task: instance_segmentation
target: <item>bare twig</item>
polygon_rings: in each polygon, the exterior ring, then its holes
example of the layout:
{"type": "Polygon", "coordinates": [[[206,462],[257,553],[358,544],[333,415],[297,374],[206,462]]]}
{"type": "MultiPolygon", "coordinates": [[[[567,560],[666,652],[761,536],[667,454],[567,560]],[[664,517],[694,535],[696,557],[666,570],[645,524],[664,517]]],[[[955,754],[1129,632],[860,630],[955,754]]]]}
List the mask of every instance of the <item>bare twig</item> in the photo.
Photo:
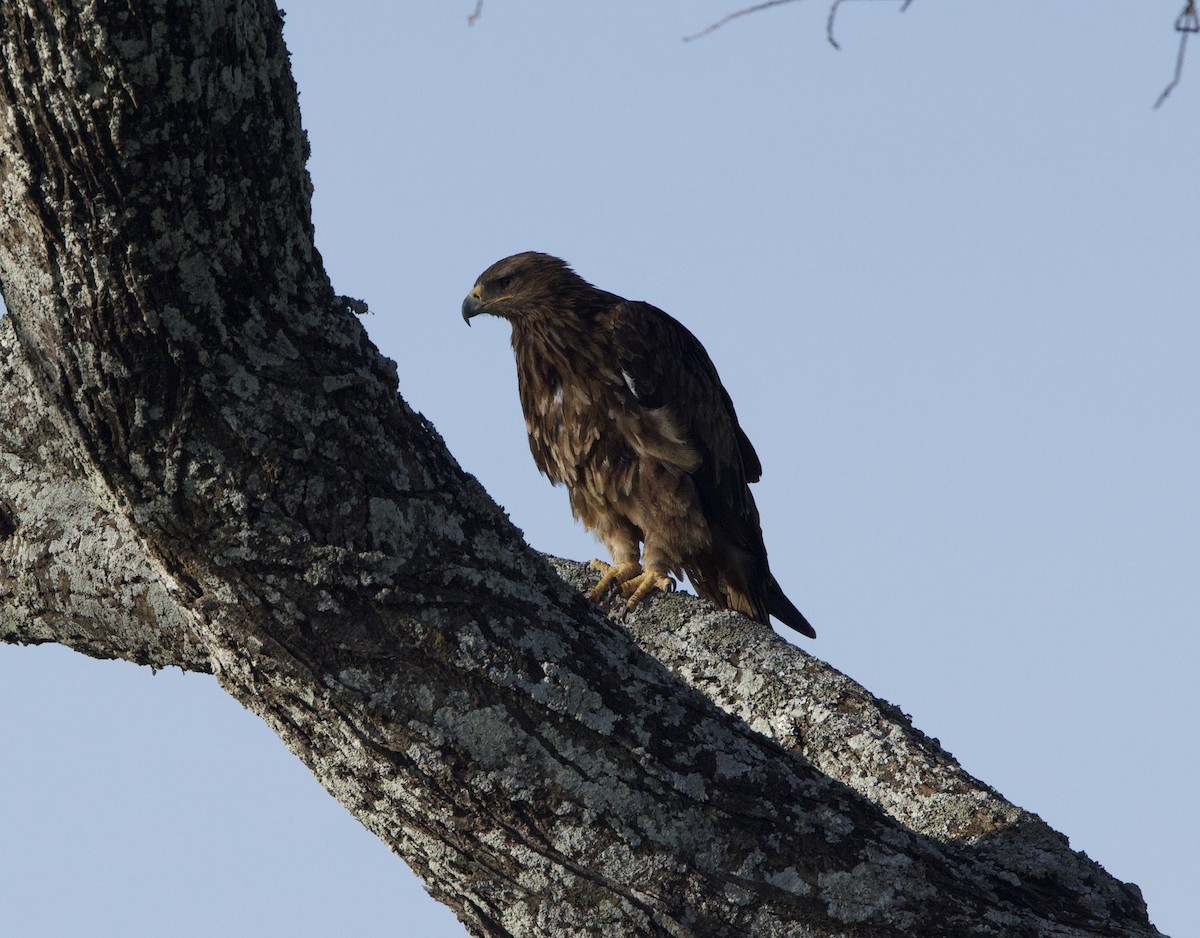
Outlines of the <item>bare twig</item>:
{"type": "Polygon", "coordinates": [[[1200,32],[1200,16],[1198,16],[1194,0],[1188,0],[1187,4],[1177,19],[1174,29],[1181,34],[1180,43],[1174,75],[1159,97],[1154,105],[1154,109],[1158,108],[1180,82],[1185,59],[1187,42],[1190,34],[1200,32]]]}
{"type": "Polygon", "coordinates": [[[467,21],[469,25],[474,25],[474,24],[481,14],[484,0],[476,0],[475,8],[467,17],[467,21]]]}
{"type": "MultiPolygon", "coordinates": [[[[836,40],[834,36],[834,23],[838,9],[844,0],[833,0],[829,12],[827,23],[827,38],[830,44],[836,49],[840,50],[841,46],[836,40]]],[[[903,0],[902,4],[900,8],[900,12],[905,12],[914,0],[903,0]]]]}
{"type": "Polygon", "coordinates": [[[709,34],[734,19],[772,7],[786,3],[793,2],[793,0],[764,0],[764,1],[736,11],[727,15],[698,33],[684,37],[685,42],[700,38],[709,34]]]}
{"type": "Polygon", "coordinates": [[[833,0],[829,10],[827,25],[827,39],[831,46],[840,51],[841,47],[834,37],[834,24],[838,8],[844,0],[833,0]]]}
{"type": "MultiPolygon", "coordinates": [[[[732,20],[775,6],[785,3],[793,2],[793,0],[766,0],[733,12],[716,21],[700,32],[684,37],[685,42],[706,36],[732,20]]],[[[837,49],[841,48],[834,36],[834,24],[838,9],[845,0],[832,0],[827,21],[827,37],[830,44],[837,49]]],[[[914,0],[902,0],[901,13],[907,9],[914,0]]]]}

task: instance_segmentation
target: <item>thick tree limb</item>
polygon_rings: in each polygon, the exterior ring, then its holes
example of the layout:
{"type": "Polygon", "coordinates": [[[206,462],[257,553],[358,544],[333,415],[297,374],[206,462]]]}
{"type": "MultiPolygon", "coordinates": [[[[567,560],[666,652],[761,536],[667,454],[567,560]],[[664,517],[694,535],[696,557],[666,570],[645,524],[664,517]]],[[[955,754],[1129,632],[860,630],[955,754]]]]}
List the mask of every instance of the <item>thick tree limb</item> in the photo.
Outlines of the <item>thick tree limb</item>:
{"type": "Polygon", "coordinates": [[[101,485],[88,477],[36,391],[27,362],[15,342],[10,319],[0,319],[0,639],[25,643],[58,642],[95,657],[118,658],[159,667],[174,665],[191,670],[210,671],[207,653],[193,626],[193,616],[172,597],[166,576],[152,564],[133,530],[101,485]]]}
{"type": "Polygon", "coordinates": [[[667,668],[558,578],[396,393],[395,371],[332,292],[313,245],[305,146],[276,9],[264,0],[166,0],[151,7],[54,0],[15,0],[0,7],[0,270],[10,320],[0,325],[0,599],[0,639],[63,642],[90,654],[214,671],[224,688],[267,721],[335,797],[408,862],[476,934],[873,935],[1152,935],[1140,898],[976,781],[865,691],[751,623],[713,616],[699,601],[675,599],[632,623],[667,668]],[[685,603],[674,633],[651,635],[656,616],[685,603]]]}
{"type": "MultiPolygon", "coordinates": [[[[966,773],[942,746],[913,727],[908,717],[832,667],[735,613],[720,611],[687,595],[667,597],[628,623],[635,639],[671,672],[759,732],[807,760],[826,776],[850,787],[908,829],[944,845],[990,876],[1040,883],[1046,893],[1074,894],[1082,905],[1100,900],[1111,908],[1133,909],[1142,903],[1136,888],[1113,880],[1094,861],[1069,849],[1069,842],[1036,815],[1014,806],[989,786],[966,773]]],[[[585,566],[550,558],[562,577],[583,591],[593,577],[585,566]]]]}

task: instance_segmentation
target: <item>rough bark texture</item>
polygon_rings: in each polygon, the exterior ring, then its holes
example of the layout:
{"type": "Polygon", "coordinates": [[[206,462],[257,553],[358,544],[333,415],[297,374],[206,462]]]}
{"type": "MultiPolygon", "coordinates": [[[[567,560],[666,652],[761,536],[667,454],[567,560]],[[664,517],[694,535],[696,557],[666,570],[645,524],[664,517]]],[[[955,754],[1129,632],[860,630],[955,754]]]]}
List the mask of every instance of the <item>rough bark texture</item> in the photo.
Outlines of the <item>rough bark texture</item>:
{"type": "Polygon", "coordinates": [[[398,397],[395,371],[332,291],[313,245],[304,137],[275,5],[264,0],[158,0],[138,4],[13,0],[0,6],[0,272],[10,317],[0,322],[0,640],[62,643],[91,655],[215,672],[224,688],[268,722],[333,795],[408,862],[477,935],[1153,935],[1137,888],[1118,883],[1042,823],[967,774],[893,708],[758,625],[683,597],[661,600],[623,626],[603,618],[579,596],[580,567],[558,563],[567,585],[450,457],[434,430],[398,397]]]}

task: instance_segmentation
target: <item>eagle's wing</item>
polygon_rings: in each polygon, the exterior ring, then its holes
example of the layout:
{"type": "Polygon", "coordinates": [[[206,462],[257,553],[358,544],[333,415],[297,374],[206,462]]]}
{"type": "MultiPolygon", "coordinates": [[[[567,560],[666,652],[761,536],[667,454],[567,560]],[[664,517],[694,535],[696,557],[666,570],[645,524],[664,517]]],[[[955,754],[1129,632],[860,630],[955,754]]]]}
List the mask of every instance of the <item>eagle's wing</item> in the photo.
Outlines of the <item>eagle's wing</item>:
{"type": "MultiPolygon", "coordinates": [[[[765,558],[758,513],[746,483],[759,480],[762,464],[738,421],[732,402],[703,346],[682,324],[650,304],[627,301],[614,305],[606,323],[624,381],[640,407],[649,410],[664,408],[681,435],[699,456],[698,464],[689,472],[700,500],[700,507],[715,537],[728,541],[728,546],[756,558],[765,558]]],[[[696,584],[699,589],[715,584],[696,584]]]]}
{"type": "Polygon", "coordinates": [[[660,309],[643,302],[620,301],[611,308],[604,323],[624,381],[639,405],[648,411],[667,406],[681,431],[702,456],[702,466],[711,472],[714,496],[722,492],[728,508],[741,507],[743,484],[759,480],[762,467],[755,450],[738,423],[734,408],[705,349],[686,327],[660,309]]]}
{"type": "Polygon", "coordinates": [[[713,540],[712,553],[686,569],[696,588],[705,597],[743,612],[766,624],[771,614],[805,634],[816,635],[805,618],[784,595],[768,568],[759,515],[747,483],[758,481],[762,471],[759,458],[737,419],[735,408],[702,344],[679,322],[648,303],[623,301],[615,303],[602,319],[624,381],[639,407],[652,411],[663,407],[687,444],[699,457],[694,467],[688,469],[713,540]]]}

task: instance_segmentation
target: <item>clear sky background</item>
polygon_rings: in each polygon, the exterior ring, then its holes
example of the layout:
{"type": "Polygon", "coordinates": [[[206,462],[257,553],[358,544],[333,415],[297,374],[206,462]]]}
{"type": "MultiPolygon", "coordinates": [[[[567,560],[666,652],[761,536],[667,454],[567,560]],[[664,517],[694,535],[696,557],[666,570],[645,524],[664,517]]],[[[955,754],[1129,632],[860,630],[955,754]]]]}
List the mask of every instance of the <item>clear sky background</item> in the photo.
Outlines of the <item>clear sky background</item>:
{"type": "MultiPolygon", "coordinates": [[[[458,307],[477,275],[496,258],[531,248],[561,255],[598,286],[670,311],[706,344],[766,469],[756,492],[774,573],[820,634],[804,646],[907,712],[973,773],[1046,820],[1118,877],[1141,885],[1154,923],[1176,938],[1194,934],[1200,814],[1195,808],[1200,612],[1200,292],[1196,275],[1200,244],[1200,44],[1168,104],[1150,109],[1174,69],[1180,0],[1080,4],[1070,0],[987,2],[844,3],[837,24],[841,53],[826,44],[824,0],[789,4],[734,22],[699,42],[680,41],[737,6],[738,0],[487,2],[476,25],[466,25],[474,0],[292,1],[286,28],[311,145],[318,244],[338,291],[367,300],[371,336],[399,365],[401,389],[539,549],[586,560],[600,549],[571,519],[565,494],[538,476],[525,444],[506,324],[486,317],[465,328],[458,307]]],[[[44,936],[464,934],[396,859],[332,800],[274,735],[205,677],[90,660],[58,648],[0,648],[0,932],[44,936]]]]}

